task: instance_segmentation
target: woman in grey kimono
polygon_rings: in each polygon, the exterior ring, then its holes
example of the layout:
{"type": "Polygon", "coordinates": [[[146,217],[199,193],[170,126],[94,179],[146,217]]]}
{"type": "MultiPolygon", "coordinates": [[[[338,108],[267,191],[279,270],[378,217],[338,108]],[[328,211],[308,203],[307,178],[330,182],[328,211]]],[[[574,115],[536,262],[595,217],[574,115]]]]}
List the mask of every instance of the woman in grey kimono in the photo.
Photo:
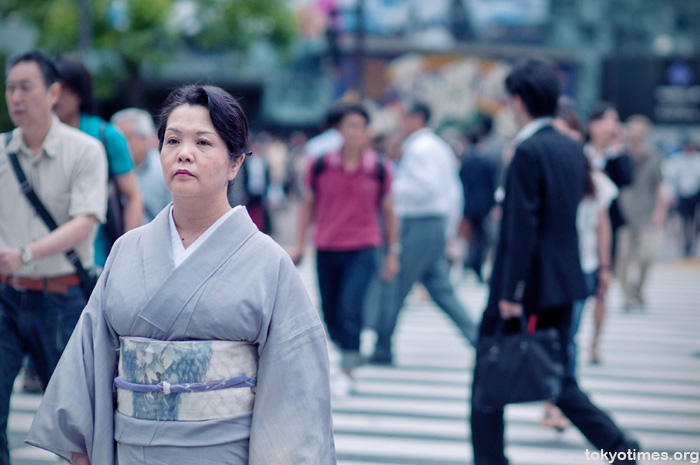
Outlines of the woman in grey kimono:
{"type": "Polygon", "coordinates": [[[289,256],[267,236],[259,232],[243,207],[230,208],[226,192],[246,156],[248,126],[239,102],[217,86],[189,86],[173,91],[165,102],[158,131],[165,182],[174,199],[150,224],[127,233],[115,243],[99,282],[58,365],[29,432],[27,442],[72,460],[74,464],[114,465],[165,464],[335,464],[329,389],[328,359],[324,329],[289,256]]]}

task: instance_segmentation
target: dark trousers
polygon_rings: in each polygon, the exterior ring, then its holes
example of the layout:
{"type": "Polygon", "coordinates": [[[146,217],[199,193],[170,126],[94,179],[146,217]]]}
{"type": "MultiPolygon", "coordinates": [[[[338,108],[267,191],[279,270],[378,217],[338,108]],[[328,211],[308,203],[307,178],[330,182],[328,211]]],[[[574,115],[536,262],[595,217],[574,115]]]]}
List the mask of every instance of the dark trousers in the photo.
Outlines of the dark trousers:
{"type": "MultiPolygon", "coordinates": [[[[624,434],[606,413],[593,404],[585,393],[581,391],[573,374],[566,370],[561,395],[553,402],[596,448],[611,452],[617,450],[625,439],[624,434]]],[[[474,454],[474,465],[505,465],[509,463],[504,454],[504,426],[503,409],[484,411],[477,409],[472,403],[471,412],[471,435],[474,454]]],[[[571,305],[563,308],[551,309],[538,314],[537,327],[556,327],[559,331],[562,350],[560,354],[565,367],[569,365],[567,346],[570,334],[571,320],[571,305]]],[[[500,315],[485,314],[480,329],[480,336],[493,335],[500,315]]]]}
{"type": "Polygon", "coordinates": [[[375,248],[366,248],[353,251],[317,251],[317,268],[322,310],[330,338],[340,349],[348,351],[359,351],[360,343],[360,335],[363,325],[363,302],[367,289],[376,269],[376,261],[375,248]]]}
{"type": "Polygon", "coordinates": [[[471,226],[471,236],[468,242],[468,252],[464,262],[464,267],[472,269],[477,275],[482,282],[483,280],[482,269],[485,258],[488,251],[489,243],[488,233],[486,227],[488,217],[469,217],[468,219],[471,226]]]}
{"type": "Polygon", "coordinates": [[[9,465],[9,451],[7,435],[7,426],[10,402],[14,381],[20,371],[24,355],[28,352],[34,361],[36,370],[42,383],[46,386],[72,333],[86,302],[79,286],[70,287],[67,294],[63,295],[46,292],[28,291],[18,291],[6,284],[0,282],[0,465],[9,465]]]}

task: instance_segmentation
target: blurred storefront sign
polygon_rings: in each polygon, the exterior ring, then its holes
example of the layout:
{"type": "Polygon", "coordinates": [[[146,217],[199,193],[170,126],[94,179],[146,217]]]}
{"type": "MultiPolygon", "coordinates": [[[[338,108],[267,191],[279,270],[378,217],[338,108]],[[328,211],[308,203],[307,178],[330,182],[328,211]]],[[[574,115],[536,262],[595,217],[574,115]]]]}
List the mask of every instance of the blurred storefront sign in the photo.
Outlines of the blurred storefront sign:
{"type": "Polygon", "coordinates": [[[547,27],[551,18],[550,0],[338,0],[334,0],[339,20],[337,26],[340,33],[354,33],[359,23],[357,19],[358,3],[362,1],[363,21],[366,34],[371,35],[391,37],[402,37],[416,43],[423,44],[427,41],[432,46],[442,45],[446,46],[456,41],[470,40],[491,41],[516,41],[539,42],[546,40],[547,27]]]}
{"type": "Polygon", "coordinates": [[[686,58],[671,58],[649,57],[641,58],[611,57],[605,60],[603,70],[602,97],[615,103],[619,107],[620,116],[624,118],[637,113],[646,115],[658,124],[691,125],[700,124],[700,57],[686,58]]]}

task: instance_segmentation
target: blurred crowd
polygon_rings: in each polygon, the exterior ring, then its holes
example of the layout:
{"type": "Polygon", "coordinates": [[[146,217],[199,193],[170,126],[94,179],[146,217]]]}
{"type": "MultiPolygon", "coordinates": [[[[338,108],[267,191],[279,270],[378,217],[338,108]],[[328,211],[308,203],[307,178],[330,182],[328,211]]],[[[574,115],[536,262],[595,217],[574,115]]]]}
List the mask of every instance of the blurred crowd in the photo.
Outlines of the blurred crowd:
{"type": "MultiPolygon", "coordinates": [[[[380,131],[372,124],[377,102],[337,102],[315,135],[294,131],[288,137],[262,131],[252,134],[248,156],[229,195],[230,205],[245,205],[256,226],[285,246],[297,264],[313,245],[316,250],[323,314],[331,340],[342,353],[341,371],[331,387],[337,395],[353,394],[353,369],[364,363],[393,364],[391,340],[404,299],[414,289],[428,295],[450,317],[469,343],[476,344],[476,326],[453,290],[451,269],[462,269],[461,279],[474,279],[480,285],[489,283],[501,223],[506,175],[521,140],[512,133],[495,127],[502,117],[485,113],[477,114],[466,127],[431,128],[431,102],[397,102],[384,116],[380,131]],[[377,331],[377,349],[367,361],[359,351],[359,337],[364,326],[377,331]],[[307,232],[314,230],[312,242],[307,240],[307,232]]],[[[626,311],[642,310],[645,304],[644,281],[654,260],[697,256],[700,194],[700,142],[687,134],[670,144],[656,141],[653,123],[643,115],[631,115],[622,122],[613,103],[600,101],[586,116],[578,116],[575,103],[563,96],[552,124],[558,131],[582,145],[589,173],[591,198],[580,202],[577,222],[582,271],[597,281],[590,287],[595,319],[590,361],[600,364],[599,342],[606,312],[605,291],[613,278],[620,285],[626,311]]],[[[108,208],[94,242],[93,265],[103,267],[112,244],[120,234],[149,222],[171,201],[160,170],[158,139],[152,114],[137,108],[122,109],[106,121],[95,114],[89,73],[81,62],[61,56],[53,61],[61,85],[52,111],[65,124],[79,129],[100,142],[106,156],[110,189],[108,208]]],[[[25,390],[41,392],[48,379],[30,375],[47,364],[30,358],[25,363],[25,390]]],[[[545,413],[543,424],[562,429],[568,425],[552,405],[545,413]]],[[[29,265],[34,259],[20,247],[22,264],[29,265]]],[[[12,116],[20,122],[22,115],[18,109],[12,116]]],[[[9,283],[11,271],[0,275],[9,283]]],[[[582,301],[574,320],[581,318],[582,301]]],[[[8,90],[8,106],[15,102],[8,90]]]]}

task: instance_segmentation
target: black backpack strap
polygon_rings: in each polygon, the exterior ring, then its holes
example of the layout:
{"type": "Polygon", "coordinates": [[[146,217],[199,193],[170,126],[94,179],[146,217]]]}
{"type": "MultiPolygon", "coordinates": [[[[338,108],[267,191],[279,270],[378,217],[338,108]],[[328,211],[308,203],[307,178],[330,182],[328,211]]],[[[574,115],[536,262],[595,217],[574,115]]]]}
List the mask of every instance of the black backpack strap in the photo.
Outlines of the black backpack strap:
{"type": "Polygon", "coordinates": [[[312,168],[310,185],[311,184],[312,191],[316,192],[317,188],[317,179],[320,174],[324,171],[326,164],[326,154],[322,155],[319,155],[315,161],[312,168]]]}
{"type": "Polygon", "coordinates": [[[383,197],[385,184],[386,180],[386,174],[385,157],[379,153],[377,156],[377,163],[376,178],[379,184],[378,202],[380,205],[383,197]]]}

